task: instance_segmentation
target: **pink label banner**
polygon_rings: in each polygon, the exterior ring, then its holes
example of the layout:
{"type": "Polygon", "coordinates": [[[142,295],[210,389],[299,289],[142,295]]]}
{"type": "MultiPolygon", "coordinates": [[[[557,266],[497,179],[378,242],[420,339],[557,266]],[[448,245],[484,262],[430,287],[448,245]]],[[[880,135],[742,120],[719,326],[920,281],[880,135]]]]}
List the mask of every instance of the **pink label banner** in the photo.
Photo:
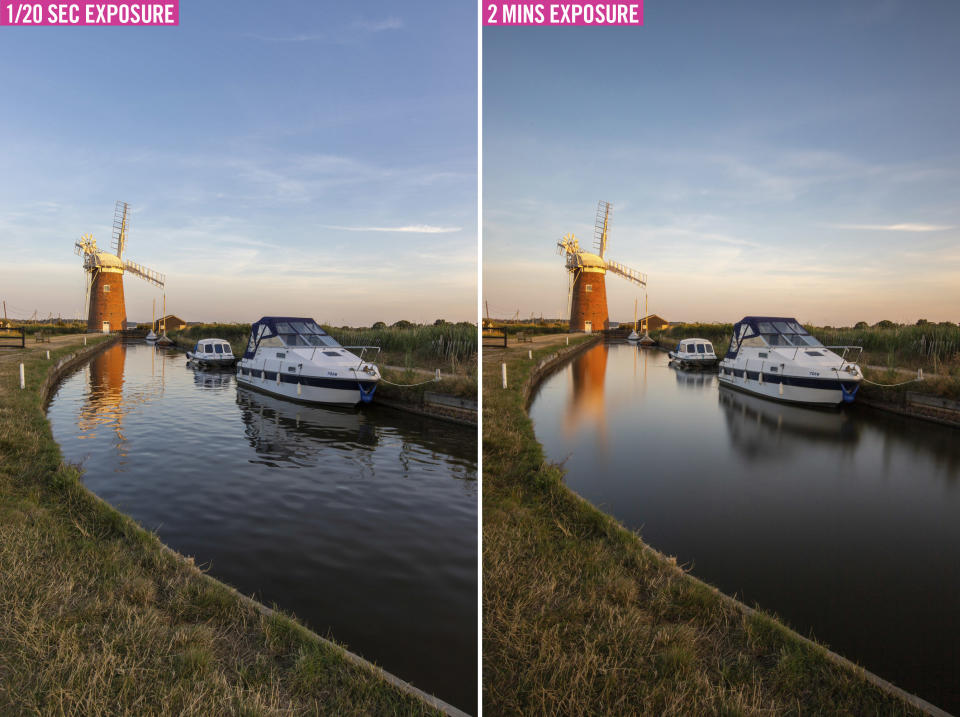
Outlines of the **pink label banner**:
{"type": "Polygon", "coordinates": [[[80,0],[73,2],[33,2],[18,0],[0,0],[0,26],[179,26],[179,0],[164,0],[160,2],[152,2],[124,0],[80,0]]]}
{"type": "Polygon", "coordinates": [[[556,26],[608,26],[643,25],[643,0],[632,2],[568,2],[558,1],[538,2],[534,0],[483,0],[483,26],[537,26],[541,25],[556,26]]]}

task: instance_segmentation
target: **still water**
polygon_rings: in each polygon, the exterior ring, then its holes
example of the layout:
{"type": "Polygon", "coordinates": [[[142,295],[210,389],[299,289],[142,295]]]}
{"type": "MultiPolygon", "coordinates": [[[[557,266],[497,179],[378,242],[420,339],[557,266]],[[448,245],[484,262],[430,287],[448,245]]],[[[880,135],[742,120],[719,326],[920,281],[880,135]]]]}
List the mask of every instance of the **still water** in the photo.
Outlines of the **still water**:
{"type": "Polygon", "coordinates": [[[601,343],[544,381],[530,408],[537,436],[552,461],[565,463],[569,487],[640,534],[647,543],[692,568],[692,573],[726,592],[781,616],[802,634],[811,635],[883,677],[949,711],[960,714],[960,430],[853,406],[841,411],[786,406],[719,387],[715,374],[670,368],[665,352],[601,343]]]}
{"type": "Polygon", "coordinates": [[[263,601],[293,613],[321,635],[327,635],[420,688],[472,713],[476,705],[477,501],[476,430],[370,406],[360,410],[309,407],[238,388],[232,373],[190,369],[182,353],[163,353],[143,344],[119,344],[105,351],[61,384],[47,412],[65,458],[83,463],[87,487],[150,530],[178,552],[195,557],[214,576],[263,601]]]}

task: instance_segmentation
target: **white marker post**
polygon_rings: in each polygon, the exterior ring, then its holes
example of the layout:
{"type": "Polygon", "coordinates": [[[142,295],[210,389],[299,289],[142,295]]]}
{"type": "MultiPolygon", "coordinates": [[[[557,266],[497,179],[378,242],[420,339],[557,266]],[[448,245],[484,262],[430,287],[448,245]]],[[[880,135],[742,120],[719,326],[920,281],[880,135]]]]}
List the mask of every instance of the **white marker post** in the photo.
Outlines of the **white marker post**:
{"type": "Polygon", "coordinates": [[[532,350],[528,350],[528,358],[531,359],[532,359],[532,350]]]}
{"type": "Polygon", "coordinates": [[[21,361],[19,368],[20,388],[21,390],[25,389],[25,382],[24,365],[21,361]]]}
{"type": "Polygon", "coordinates": [[[88,345],[87,344],[87,338],[88,337],[84,336],[84,346],[88,345]]]}
{"type": "Polygon", "coordinates": [[[46,357],[48,361],[50,358],[50,352],[48,349],[46,352],[46,357]]]}
{"type": "Polygon", "coordinates": [[[438,382],[441,380],[441,373],[439,368],[436,369],[436,374],[435,381],[438,382]]]}
{"type": "Polygon", "coordinates": [[[566,339],[566,345],[569,346],[569,336],[567,336],[566,339]]]}
{"type": "MultiPolygon", "coordinates": [[[[505,361],[502,365],[502,385],[505,390],[507,387],[507,369],[505,361]]],[[[21,371],[22,369],[22,363],[21,365],[21,371]]]]}

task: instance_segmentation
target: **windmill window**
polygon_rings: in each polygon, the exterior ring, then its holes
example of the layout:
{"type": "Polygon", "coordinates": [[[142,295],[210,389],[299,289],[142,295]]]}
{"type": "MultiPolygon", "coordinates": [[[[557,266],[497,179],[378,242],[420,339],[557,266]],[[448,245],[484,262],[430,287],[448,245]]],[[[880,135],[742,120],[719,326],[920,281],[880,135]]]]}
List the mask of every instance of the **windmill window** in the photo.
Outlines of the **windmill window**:
{"type": "Polygon", "coordinates": [[[592,284],[586,284],[585,287],[585,292],[588,293],[592,293],[592,284]]]}
{"type": "Polygon", "coordinates": [[[105,293],[109,293],[110,291],[110,285],[106,284],[104,285],[103,286],[103,292],[105,293]]]}

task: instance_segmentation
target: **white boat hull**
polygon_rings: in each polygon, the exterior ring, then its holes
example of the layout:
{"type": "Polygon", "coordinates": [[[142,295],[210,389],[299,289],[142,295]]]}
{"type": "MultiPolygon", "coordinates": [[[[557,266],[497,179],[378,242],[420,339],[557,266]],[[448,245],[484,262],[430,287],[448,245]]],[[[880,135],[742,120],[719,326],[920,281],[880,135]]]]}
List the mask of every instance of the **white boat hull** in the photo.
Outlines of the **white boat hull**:
{"type": "Polygon", "coordinates": [[[851,401],[859,385],[859,380],[850,380],[845,382],[835,379],[812,380],[788,376],[775,376],[764,373],[761,381],[759,372],[750,372],[754,377],[748,377],[746,371],[739,371],[742,375],[730,372],[737,370],[721,366],[719,380],[722,385],[774,400],[790,403],[818,405],[836,405],[851,401]]]}
{"type": "Polygon", "coordinates": [[[239,384],[277,396],[307,403],[342,405],[354,406],[365,400],[365,394],[371,397],[376,385],[375,381],[359,381],[351,379],[325,379],[313,377],[288,375],[280,374],[279,381],[276,372],[262,371],[240,367],[237,372],[237,380],[239,384]]]}

